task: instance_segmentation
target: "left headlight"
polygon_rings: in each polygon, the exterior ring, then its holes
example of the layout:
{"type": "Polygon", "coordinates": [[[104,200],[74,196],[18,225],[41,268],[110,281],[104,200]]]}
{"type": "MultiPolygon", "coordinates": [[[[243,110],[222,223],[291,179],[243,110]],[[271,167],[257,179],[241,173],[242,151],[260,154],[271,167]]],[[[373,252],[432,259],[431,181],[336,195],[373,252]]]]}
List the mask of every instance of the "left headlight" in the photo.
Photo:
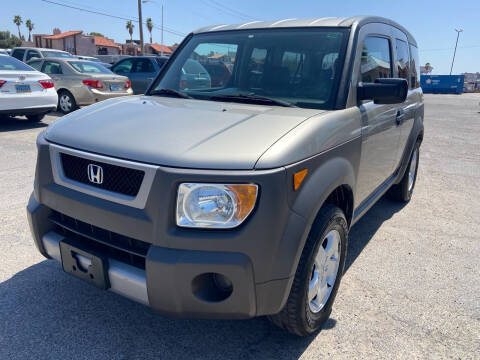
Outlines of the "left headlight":
{"type": "Polygon", "coordinates": [[[254,184],[227,184],[205,183],[183,183],[179,185],[177,196],[176,221],[178,226],[194,228],[232,228],[238,226],[246,219],[253,209],[256,202],[258,191],[258,186],[254,184]]]}

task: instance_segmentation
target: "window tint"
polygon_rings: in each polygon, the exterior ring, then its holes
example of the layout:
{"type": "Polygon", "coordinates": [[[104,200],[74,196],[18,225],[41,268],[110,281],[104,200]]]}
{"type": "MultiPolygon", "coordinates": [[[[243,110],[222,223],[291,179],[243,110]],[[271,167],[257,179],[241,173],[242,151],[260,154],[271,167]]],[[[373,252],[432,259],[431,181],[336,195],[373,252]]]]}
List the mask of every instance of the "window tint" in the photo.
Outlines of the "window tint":
{"type": "Polygon", "coordinates": [[[27,61],[33,58],[41,58],[40,53],[38,51],[30,50],[27,53],[27,55],[25,61],[27,61]]]}
{"type": "Polygon", "coordinates": [[[97,74],[112,74],[112,72],[100,64],[99,64],[92,62],[70,61],[69,64],[77,71],[82,73],[97,74]]]}
{"type": "Polygon", "coordinates": [[[361,60],[361,76],[362,82],[374,82],[378,78],[388,78],[392,76],[392,69],[390,53],[390,43],[388,39],[379,37],[367,37],[364,41],[361,60]]]}
{"type": "Polygon", "coordinates": [[[31,61],[27,64],[30,66],[39,71],[40,71],[42,61],[40,60],[33,60],[35,61],[31,61]]]}
{"type": "Polygon", "coordinates": [[[410,88],[416,88],[420,87],[420,64],[419,60],[418,49],[414,45],[410,45],[410,67],[411,71],[410,73],[411,75],[410,88]]]}
{"type": "Polygon", "coordinates": [[[155,72],[155,68],[150,59],[136,59],[136,61],[134,67],[134,72],[137,73],[150,73],[155,72]]]}
{"type": "Polygon", "coordinates": [[[408,46],[407,42],[401,40],[396,38],[396,64],[399,78],[403,78],[409,80],[409,53],[408,46]]]}
{"type": "Polygon", "coordinates": [[[14,70],[29,71],[33,71],[33,69],[29,66],[18,60],[12,57],[8,56],[0,56],[0,70],[14,70]]]}
{"type": "Polygon", "coordinates": [[[114,66],[113,65],[112,70],[116,73],[120,74],[124,73],[128,73],[132,72],[133,63],[133,59],[126,59],[128,60],[124,60],[118,63],[114,66]]]}
{"type": "Polygon", "coordinates": [[[47,74],[62,74],[62,71],[61,66],[59,63],[50,61],[45,61],[44,65],[43,66],[43,72],[47,74]]]}
{"type": "Polygon", "coordinates": [[[23,61],[23,57],[25,53],[26,50],[24,49],[17,49],[13,51],[12,56],[21,61],[23,61]]]}

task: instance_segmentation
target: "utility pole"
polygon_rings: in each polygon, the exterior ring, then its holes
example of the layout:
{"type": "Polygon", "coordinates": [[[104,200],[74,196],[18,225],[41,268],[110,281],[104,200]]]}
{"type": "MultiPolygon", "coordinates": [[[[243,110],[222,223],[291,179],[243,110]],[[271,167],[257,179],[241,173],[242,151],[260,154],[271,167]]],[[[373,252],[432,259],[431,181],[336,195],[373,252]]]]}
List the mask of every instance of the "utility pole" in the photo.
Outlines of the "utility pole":
{"type": "Polygon", "coordinates": [[[161,8],[161,56],[163,56],[163,36],[164,18],[164,8],[162,3],[161,8]]]}
{"type": "Polygon", "coordinates": [[[453,57],[451,66],[450,75],[452,75],[452,72],[455,58],[456,52],[457,47],[460,33],[463,32],[463,29],[455,29],[455,30],[457,33],[456,45],[455,46],[453,57]]]}
{"type": "Polygon", "coordinates": [[[138,13],[139,21],[140,39],[140,43],[141,55],[143,55],[144,49],[143,30],[142,10],[142,4],[141,6],[142,1],[140,0],[138,0],[138,13]]]}

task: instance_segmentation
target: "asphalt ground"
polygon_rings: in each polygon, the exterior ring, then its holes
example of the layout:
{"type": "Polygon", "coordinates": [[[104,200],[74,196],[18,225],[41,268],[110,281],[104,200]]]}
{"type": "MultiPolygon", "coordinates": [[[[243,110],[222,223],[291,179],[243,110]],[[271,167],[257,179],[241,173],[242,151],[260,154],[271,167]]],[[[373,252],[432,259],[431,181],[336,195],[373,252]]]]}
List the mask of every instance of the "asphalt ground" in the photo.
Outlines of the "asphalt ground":
{"type": "Polygon", "coordinates": [[[243,359],[406,358],[433,358],[480,359],[480,94],[457,95],[425,95],[425,136],[421,151],[418,179],[412,201],[405,207],[383,198],[351,229],[346,271],[330,318],[322,332],[307,338],[299,338],[277,329],[264,318],[242,321],[177,320],[158,316],[148,308],[111,293],[101,291],[64,273],[56,262],[44,259],[35,249],[27,224],[25,208],[32,187],[36,155],[35,140],[37,135],[48,124],[58,119],[58,115],[48,116],[41,124],[32,124],[18,118],[0,121],[0,359],[243,359]]]}

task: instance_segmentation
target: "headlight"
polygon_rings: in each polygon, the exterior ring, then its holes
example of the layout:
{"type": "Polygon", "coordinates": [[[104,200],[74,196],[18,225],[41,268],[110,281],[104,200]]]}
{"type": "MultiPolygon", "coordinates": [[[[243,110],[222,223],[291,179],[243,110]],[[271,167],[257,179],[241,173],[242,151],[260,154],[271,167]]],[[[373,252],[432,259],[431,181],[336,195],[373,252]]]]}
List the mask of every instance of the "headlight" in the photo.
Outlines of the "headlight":
{"type": "Polygon", "coordinates": [[[232,228],[241,224],[248,216],[253,209],[256,201],[258,190],[258,186],[254,184],[226,184],[204,183],[182,183],[178,187],[176,217],[177,225],[183,227],[210,228],[232,228]]]}

